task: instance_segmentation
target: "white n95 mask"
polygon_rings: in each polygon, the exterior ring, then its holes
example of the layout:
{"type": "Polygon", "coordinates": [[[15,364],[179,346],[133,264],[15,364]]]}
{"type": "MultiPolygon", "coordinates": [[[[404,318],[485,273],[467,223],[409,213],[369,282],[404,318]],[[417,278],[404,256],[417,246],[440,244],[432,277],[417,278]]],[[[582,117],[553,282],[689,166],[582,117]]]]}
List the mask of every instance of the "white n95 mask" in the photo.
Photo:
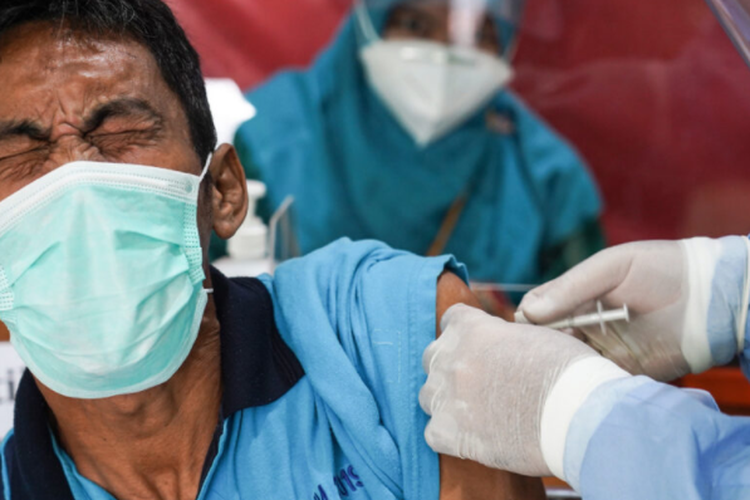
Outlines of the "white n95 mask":
{"type": "Polygon", "coordinates": [[[208,165],[200,177],[160,168],[133,165],[90,162],[75,162],[60,167],[0,202],[0,319],[11,331],[11,342],[26,365],[39,380],[55,392],[72,398],[95,399],[139,392],[156,386],[170,379],[187,358],[196,340],[207,301],[207,290],[203,289],[202,253],[197,224],[197,206],[201,183],[208,165]]]}
{"type": "Polygon", "coordinates": [[[419,40],[398,41],[392,40],[377,40],[362,49],[360,54],[370,86],[383,101],[398,121],[410,134],[418,145],[425,146],[448,133],[467,120],[489,102],[493,96],[508,84],[513,75],[512,67],[503,59],[471,47],[447,46],[439,43],[419,40]]]}

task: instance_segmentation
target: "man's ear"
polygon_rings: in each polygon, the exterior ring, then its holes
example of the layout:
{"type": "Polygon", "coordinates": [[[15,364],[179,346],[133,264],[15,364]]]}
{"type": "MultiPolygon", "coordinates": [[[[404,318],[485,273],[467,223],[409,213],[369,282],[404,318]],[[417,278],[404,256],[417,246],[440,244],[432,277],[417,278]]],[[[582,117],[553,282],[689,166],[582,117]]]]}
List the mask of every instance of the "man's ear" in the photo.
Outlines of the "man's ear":
{"type": "Polygon", "coordinates": [[[209,170],[213,180],[213,229],[218,236],[223,239],[228,239],[232,237],[245,219],[248,208],[247,188],[244,170],[234,147],[228,144],[222,144],[214,153],[209,170]]]}

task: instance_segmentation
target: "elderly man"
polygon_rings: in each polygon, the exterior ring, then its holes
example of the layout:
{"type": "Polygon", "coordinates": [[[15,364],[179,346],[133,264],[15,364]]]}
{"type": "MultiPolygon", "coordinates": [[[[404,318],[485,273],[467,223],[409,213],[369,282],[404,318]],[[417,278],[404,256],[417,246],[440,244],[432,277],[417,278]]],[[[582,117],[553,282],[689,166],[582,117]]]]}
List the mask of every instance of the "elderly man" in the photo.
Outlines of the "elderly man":
{"type": "Polygon", "coordinates": [[[438,318],[454,303],[474,301],[464,284],[464,269],[450,258],[422,259],[373,242],[341,242],[279,268],[274,278],[229,280],[208,266],[205,251],[212,228],[221,238],[231,237],[247,209],[243,170],[232,147],[216,143],[197,56],[166,5],[159,0],[4,0],[0,8],[0,305],[0,318],[10,331],[13,344],[29,368],[18,392],[14,429],[1,448],[0,499],[244,499],[542,498],[540,483],[432,453],[422,438],[427,419],[418,406],[418,389],[424,381],[420,358],[435,334],[438,318]]]}

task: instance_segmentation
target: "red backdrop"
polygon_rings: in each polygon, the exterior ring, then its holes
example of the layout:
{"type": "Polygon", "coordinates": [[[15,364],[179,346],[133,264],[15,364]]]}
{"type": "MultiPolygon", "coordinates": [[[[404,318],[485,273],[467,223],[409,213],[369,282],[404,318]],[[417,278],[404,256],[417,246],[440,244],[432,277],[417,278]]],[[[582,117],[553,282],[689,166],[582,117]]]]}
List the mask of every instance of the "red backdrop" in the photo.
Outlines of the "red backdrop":
{"type": "MultiPolygon", "coordinates": [[[[547,120],[574,143],[588,161],[602,189],[606,205],[605,223],[611,243],[648,238],[665,238],[750,232],[750,78],[750,70],[746,68],[703,0],[656,0],[644,3],[622,0],[528,0],[516,63],[517,77],[513,87],[547,120]]],[[[202,56],[207,76],[231,76],[244,88],[253,87],[282,67],[306,65],[331,38],[349,6],[347,0],[170,0],[202,56]]]]}

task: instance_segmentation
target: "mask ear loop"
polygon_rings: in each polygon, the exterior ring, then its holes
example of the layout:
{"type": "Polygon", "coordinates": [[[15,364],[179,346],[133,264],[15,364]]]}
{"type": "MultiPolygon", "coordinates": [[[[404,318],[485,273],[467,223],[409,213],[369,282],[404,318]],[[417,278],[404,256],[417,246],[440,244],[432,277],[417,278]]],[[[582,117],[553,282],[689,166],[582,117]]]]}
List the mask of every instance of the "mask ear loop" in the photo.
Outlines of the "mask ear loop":
{"type": "MultiPolygon", "coordinates": [[[[209,153],[204,167],[199,179],[198,185],[200,186],[208,173],[211,164],[213,159],[213,153],[209,153]]],[[[214,288],[206,288],[205,291],[207,295],[214,294],[214,288]]]]}
{"type": "Polygon", "coordinates": [[[205,178],[208,173],[213,157],[213,153],[209,153],[207,160],[201,174],[199,178],[199,183],[200,185],[205,178]]]}

